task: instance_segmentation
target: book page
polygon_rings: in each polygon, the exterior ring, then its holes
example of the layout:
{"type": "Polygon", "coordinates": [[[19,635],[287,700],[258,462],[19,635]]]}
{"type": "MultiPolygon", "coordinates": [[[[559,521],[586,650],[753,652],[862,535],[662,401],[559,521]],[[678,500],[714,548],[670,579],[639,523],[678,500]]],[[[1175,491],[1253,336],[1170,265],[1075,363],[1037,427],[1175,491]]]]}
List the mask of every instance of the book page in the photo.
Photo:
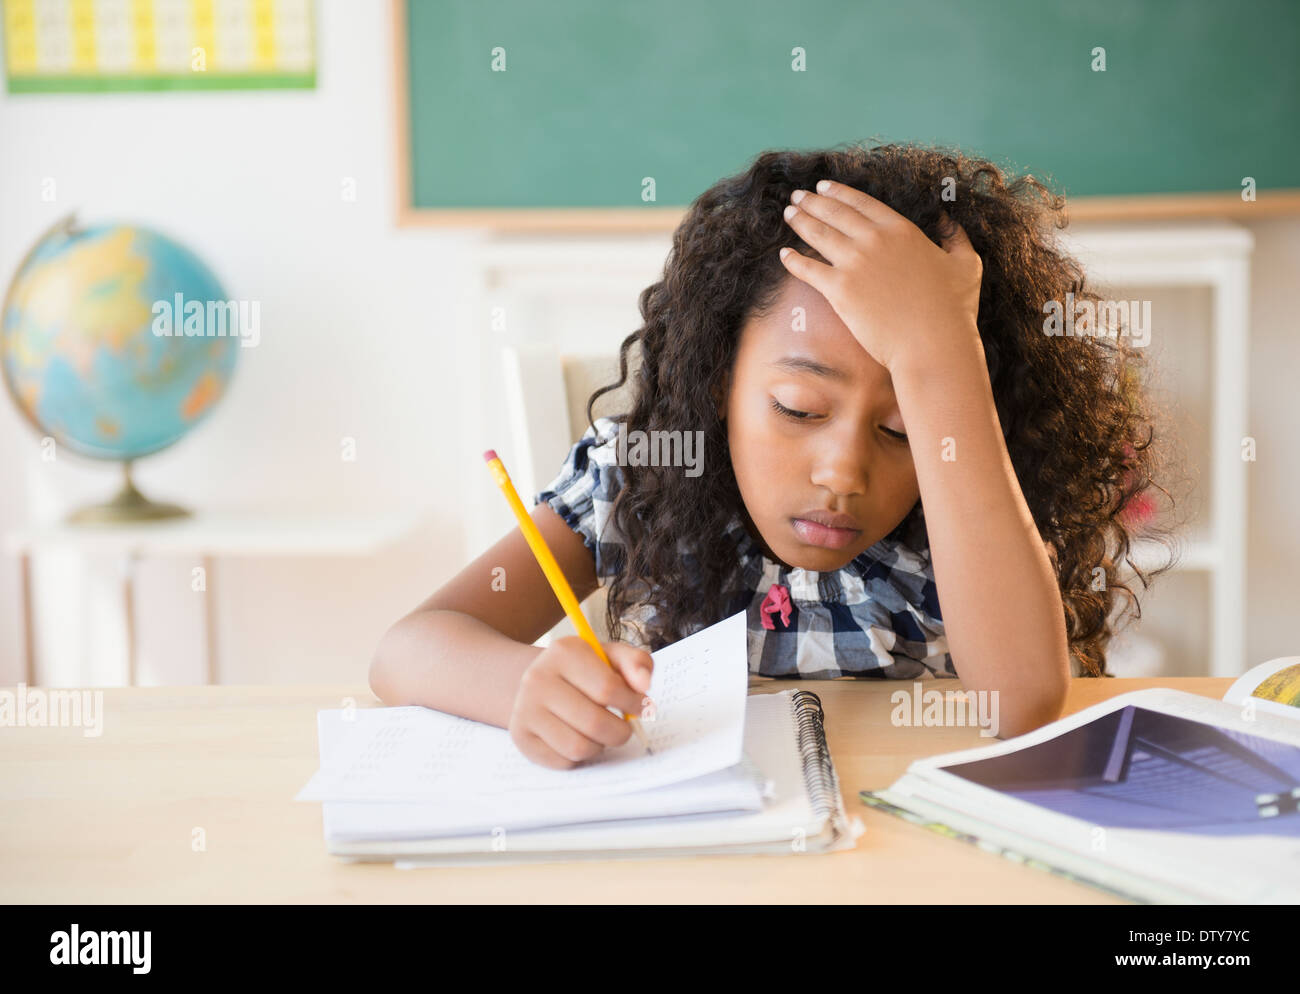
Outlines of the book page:
{"type": "Polygon", "coordinates": [[[662,786],[726,769],[741,761],[748,673],[745,615],[741,612],[655,653],[650,695],[654,719],[641,721],[654,753],[648,755],[634,734],[625,745],[606,749],[600,757],[571,770],[553,770],[532,762],[518,750],[506,729],[421,707],[374,708],[351,711],[354,729],[295,799],[317,801],[401,801],[452,798],[466,794],[556,792],[568,795],[623,793],[662,786]]]}
{"type": "Polygon", "coordinates": [[[1225,694],[1223,700],[1227,703],[1258,710],[1292,720],[1300,720],[1300,655],[1273,659],[1253,667],[1235,681],[1225,694]]]}
{"type": "Polygon", "coordinates": [[[1045,860],[1048,846],[1203,897],[1269,903],[1300,890],[1300,724],[1184,691],[1153,688],[1121,694],[1006,743],[914,761],[902,778],[878,796],[899,807],[921,813],[925,802],[947,809],[944,825],[982,837],[1000,833],[1011,838],[1006,847],[1045,860]]]}

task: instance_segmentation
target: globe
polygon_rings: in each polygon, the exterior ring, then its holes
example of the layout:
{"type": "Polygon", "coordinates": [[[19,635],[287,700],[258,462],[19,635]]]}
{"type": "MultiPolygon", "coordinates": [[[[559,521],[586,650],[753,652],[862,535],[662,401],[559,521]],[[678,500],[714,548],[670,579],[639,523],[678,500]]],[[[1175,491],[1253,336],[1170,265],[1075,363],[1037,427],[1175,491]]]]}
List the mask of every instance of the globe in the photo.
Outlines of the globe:
{"type": "Polygon", "coordinates": [[[126,483],[112,503],[74,513],[71,520],[90,521],[169,517],[189,513],[181,507],[153,503],[142,496],[130,479],[131,462],[172,445],[205,418],[227,389],[235,367],[241,340],[239,322],[229,320],[233,308],[215,276],[190,250],[159,233],[137,226],[106,224],[79,229],[69,216],[44,233],[21,263],[6,294],[0,327],[0,363],[6,385],[20,411],[42,436],[79,455],[122,463],[126,483]]]}

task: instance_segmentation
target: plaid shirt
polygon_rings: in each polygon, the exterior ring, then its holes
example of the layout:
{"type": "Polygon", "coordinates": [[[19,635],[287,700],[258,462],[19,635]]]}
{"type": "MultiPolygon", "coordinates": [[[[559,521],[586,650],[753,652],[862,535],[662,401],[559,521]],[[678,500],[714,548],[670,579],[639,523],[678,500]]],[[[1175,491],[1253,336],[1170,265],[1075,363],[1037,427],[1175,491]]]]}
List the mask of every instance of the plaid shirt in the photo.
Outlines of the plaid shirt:
{"type": "MultiPolygon", "coordinates": [[[[743,609],[747,613],[749,671],[763,677],[826,679],[845,677],[910,679],[957,676],[947,649],[920,502],[896,529],[837,571],[821,573],[783,566],[765,557],[736,514],[727,530],[736,543],[740,582],[727,617],[743,609]]],[[[612,505],[624,478],[616,460],[617,421],[600,417],[573,447],[555,480],[534,497],[534,503],[546,502],[583,540],[594,556],[597,577],[605,580],[623,566],[622,539],[611,516],[612,505]]],[[[654,617],[652,604],[624,616],[635,628],[654,617]]]]}

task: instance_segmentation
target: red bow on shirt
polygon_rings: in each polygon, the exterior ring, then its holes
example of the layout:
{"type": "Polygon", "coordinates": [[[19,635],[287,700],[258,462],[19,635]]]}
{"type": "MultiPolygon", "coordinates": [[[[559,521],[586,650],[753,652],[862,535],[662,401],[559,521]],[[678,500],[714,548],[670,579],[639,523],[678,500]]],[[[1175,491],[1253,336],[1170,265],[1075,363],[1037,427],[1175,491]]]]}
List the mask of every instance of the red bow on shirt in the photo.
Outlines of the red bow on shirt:
{"type": "Polygon", "coordinates": [[[783,627],[788,627],[792,608],[788,590],[784,585],[773,583],[769,589],[760,607],[760,618],[762,626],[769,630],[774,630],[775,626],[770,614],[780,613],[783,627]]]}

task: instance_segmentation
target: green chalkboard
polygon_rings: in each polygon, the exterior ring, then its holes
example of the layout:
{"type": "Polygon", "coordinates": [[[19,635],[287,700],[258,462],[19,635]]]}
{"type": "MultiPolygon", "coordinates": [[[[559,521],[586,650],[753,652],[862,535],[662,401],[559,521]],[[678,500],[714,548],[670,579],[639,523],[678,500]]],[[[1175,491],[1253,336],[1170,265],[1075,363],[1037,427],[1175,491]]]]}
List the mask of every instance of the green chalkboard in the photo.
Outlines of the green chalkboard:
{"type": "Polygon", "coordinates": [[[397,0],[399,105],[401,196],[415,212],[448,208],[627,208],[682,206],[766,147],[806,148],[876,140],[913,140],[954,146],[1044,179],[1070,197],[1204,193],[1240,203],[1243,177],[1253,177],[1261,193],[1300,189],[1300,4],[1294,0],[1065,0],[893,0],[886,2],[763,0],[397,0]],[[643,178],[655,179],[655,203],[643,201],[643,178]],[[1095,71],[1097,48],[1104,49],[1105,71],[1095,71]]]}

